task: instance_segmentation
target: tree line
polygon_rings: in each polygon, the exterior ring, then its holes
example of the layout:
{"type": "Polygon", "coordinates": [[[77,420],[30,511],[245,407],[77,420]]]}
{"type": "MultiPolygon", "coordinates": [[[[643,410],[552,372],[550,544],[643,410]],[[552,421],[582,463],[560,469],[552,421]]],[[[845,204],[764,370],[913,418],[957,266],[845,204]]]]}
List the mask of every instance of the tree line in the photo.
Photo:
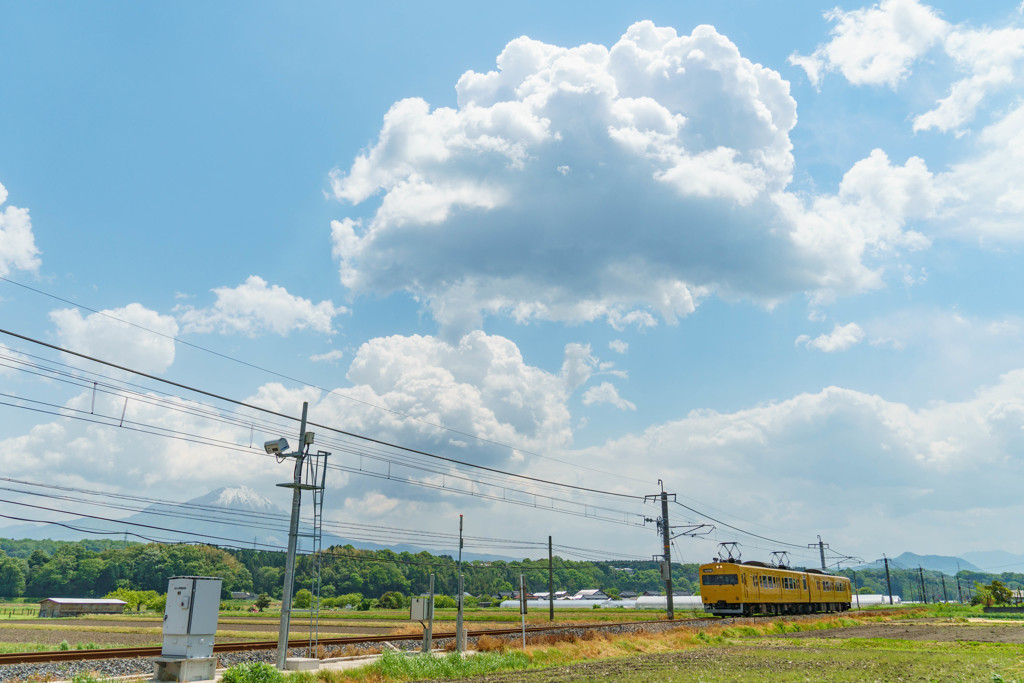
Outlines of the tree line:
{"type": "MultiPolygon", "coordinates": [[[[120,589],[139,592],[154,591],[162,596],[170,576],[222,576],[224,599],[234,592],[261,594],[281,599],[286,554],[248,549],[224,549],[209,545],[141,543],[100,539],[68,541],[0,539],[0,597],[102,597],[120,589]]],[[[378,600],[386,594],[419,595],[428,591],[430,574],[435,574],[435,593],[449,596],[457,594],[457,562],[449,555],[359,549],[347,545],[330,547],[317,555],[299,555],[296,565],[296,590],[310,589],[319,563],[320,597],[337,600],[357,595],[368,600],[378,600]]],[[[657,561],[576,561],[555,557],[552,562],[554,590],[572,593],[582,589],[598,588],[610,594],[665,591],[657,561]]],[[[529,592],[548,590],[548,559],[537,560],[463,562],[464,590],[473,596],[493,596],[518,589],[520,575],[524,575],[529,592]]],[[[951,577],[936,571],[923,571],[924,593],[928,602],[962,599],[969,603],[978,586],[997,580],[1011,590],[1024,587],[1024,573],[989,574],[964,570],[951,577]]],[[[916,570],[890,568],[892,592],[906,600],[921,601],[921,574],[916,570]]],[[[887,594],[885,572],[881,569],[841,570],[861,593],[887,594]]],[[[698,564],[673,565],[673,585],[677,592],[699,594],[698,564]]]]}
{"type": "MultiPolygon", "coordinates": [[[[281,599],[286,554],[248,549],[224,549],[208,545],[142,543],[108,540],[59,541],[0,539],[0,597],[101,597],[118,590],[165,592],[169,576],[222,576],[225,599],[233,592],[262,594],[281,599]]],[[[296,589],[311,588],[317,564],[319,568],[321,598],[358,594],[376,600],[388,593],[415,595],[428,591],[430,574],[435,574],[435,593],[453,595],[457,592],[457,562],[449,555],[359,549],[349,546],[333,546],[316,555],[299,555],[296,564],[296,589]]],[[[664,585],[656,561],[590,562],[554,558],[551,565],[555,590],[575,591],[592,588],[615,592],[631,590],[638,593],[663,591],[664,585]]],[[[548,559],[519,561],[463,562],[464,591],[483,597],[516,590],[522,573],[531,592],[548,589],[548,559]]],[[[696,590],[697,565],[677,565],[673,570],[674,587],[687,593],[696,590]]]]}

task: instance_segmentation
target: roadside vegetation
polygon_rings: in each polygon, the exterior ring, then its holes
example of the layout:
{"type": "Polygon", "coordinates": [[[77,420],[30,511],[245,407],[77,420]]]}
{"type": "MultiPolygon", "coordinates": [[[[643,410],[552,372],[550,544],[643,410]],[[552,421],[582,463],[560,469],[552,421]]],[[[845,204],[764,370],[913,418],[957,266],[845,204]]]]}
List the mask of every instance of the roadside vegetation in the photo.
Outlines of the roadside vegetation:
{"type": "MultiPolygon", "coordinates": [[[[517,639],[479,638],[477,646],[482,653],[463,659],[453,652],[438,658],[385,653],[373,665],[349,671],[324,670],[294,674],[286,680],[295,683],[382,683],[423,680],[475,679],[513,683],[537,680],[530,672],[546,668],[543,680],[692,681],[716,682],[769,679],[775,681],[949,680],[1024,681],[1024,669],[1019,645],[1004,643],[914,641],[879,638],[831,638],[803,637],[815,631],[883,624],[898,625],[903,618],[934,617],[937,610],[923,608],[814,619],[762,621],[697,629],[682,627],[663,632],[622,635],[588,633],[581,637],[570,634],[529,636],[526,651],[521,650],[517,639]]],[[[238,679],[231,683],[270,683],[238,679]]]]}

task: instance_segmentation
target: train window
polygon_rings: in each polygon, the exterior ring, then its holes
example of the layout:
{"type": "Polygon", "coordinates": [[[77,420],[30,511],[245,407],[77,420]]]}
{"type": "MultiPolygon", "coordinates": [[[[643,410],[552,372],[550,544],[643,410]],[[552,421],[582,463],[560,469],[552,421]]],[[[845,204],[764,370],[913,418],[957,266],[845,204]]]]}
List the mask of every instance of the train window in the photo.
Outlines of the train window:
{"type": "Polygon", "coordinates": [[[801,581],[803,581],[803,589],[806,590],[807,588],[807,581],[805,578],[801,581]]]}
{"type": "Polygon", "coordinates": [[[717,574],[715,575],[704,575],[701,577],[703,585],[738,585],[738,574],[717,574]]]}

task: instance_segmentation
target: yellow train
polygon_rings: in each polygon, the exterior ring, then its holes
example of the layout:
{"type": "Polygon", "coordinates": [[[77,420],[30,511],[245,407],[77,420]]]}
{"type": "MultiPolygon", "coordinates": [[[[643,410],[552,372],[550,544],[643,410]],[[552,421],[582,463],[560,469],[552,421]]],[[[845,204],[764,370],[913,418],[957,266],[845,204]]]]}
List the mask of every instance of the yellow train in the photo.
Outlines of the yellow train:
{"type": "Polygon", "coordinates": [[[757,561],[742,562],[727,560],[705,564],[700,567],[700,591],[705,611],[716,616],[750,616],[756,614],[792,614],[845,611],[851,607],[851,588],[849,579],[813,569],[802,571],[781,567],[776,567],[757,561]]]}

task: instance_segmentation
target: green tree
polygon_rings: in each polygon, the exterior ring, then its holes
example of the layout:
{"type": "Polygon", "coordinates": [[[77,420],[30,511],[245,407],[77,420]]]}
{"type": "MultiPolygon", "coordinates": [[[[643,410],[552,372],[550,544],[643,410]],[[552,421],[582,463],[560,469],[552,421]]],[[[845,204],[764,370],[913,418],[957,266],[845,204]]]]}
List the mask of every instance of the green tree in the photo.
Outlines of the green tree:
{"type": "Polygon", "coordinates": [[[256,600],[255,604],[257,608],[260,612],[264,611],[270,604],[270,600],[269,596],[265,593],[260,593],[256,600]]]}
{"type": "Polygon", "coordinates": [[[983,585],[980,583],[975,583],[974,589],[974,593],[971,600],[971,605],[982,605],[988,607],[994,605],[994,598],[988,587],[983,585]]]}
{"type": "Polygon", "coordinates": [[[163,594],[151,599],[145,602],[147,609],[158,612],[165,612],[166,607],[167,595],[163,594]]]}
{"type": "Polygon", "coordinates": [[[0,558],[0,595],[7,597],[18,597],[24,594],[26,586],[26,576],[27,563],[23,560],[13,558],[4,556],[0,558]]]}
{"type": "Polygon", "coordinates": [[[293,606],[298,609],[309,609],[312,604],[312,594],[310,590],[306,589],[301,589],[295,593],[293,600],[293,606]]]}
{"type": "Polygon", "coordinates": [[[379,600],[379,607],[386,609],[401,609],[406,605],[405,598],[402,594],[396,591],[388,591],[383,594],[379,600]]]}
{"type": "Polygon", "coordinates": [[[1012,597],[1012,592],[1005,584],[998,580],[993,580],[987,587],[988,590],[995,604],[1000,605],[1010,604],[1012,597]]]}

